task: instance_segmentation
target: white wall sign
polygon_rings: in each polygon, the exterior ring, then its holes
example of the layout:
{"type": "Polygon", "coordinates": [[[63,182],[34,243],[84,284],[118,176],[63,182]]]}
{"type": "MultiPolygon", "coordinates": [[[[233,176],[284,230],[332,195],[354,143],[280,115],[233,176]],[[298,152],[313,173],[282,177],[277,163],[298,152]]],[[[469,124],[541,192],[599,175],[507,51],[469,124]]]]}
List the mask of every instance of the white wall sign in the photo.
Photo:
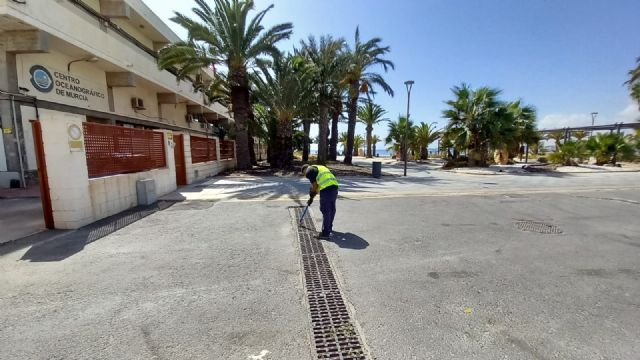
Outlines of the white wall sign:
{"type": "MultiPolygon", "coordinates": [[[[29,95],[35,96],[39,99],[98,110],[108,111],[108,104],[106,83],[102,84],[88,80],[87,78],[75,73],[70,73],[42,63],[23,60],[19,78],[19,85],[29,89],[29,95]]],[[[97,79],[104,78],[104,73],[96,68],[97,79]]]]}

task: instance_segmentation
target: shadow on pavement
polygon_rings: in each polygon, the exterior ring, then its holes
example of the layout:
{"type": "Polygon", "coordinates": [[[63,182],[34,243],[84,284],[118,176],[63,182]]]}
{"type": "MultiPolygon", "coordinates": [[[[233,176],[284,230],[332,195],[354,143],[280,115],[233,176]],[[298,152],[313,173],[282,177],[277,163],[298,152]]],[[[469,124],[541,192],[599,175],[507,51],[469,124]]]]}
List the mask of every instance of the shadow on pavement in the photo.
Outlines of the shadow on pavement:
{"type": "Polygon", "coordinates": [[[367,248],[370,244],[368,242],[359,236],[349,232],[345,233],[337,232],[334,231],[330,239],[325,241],[333,242],[339,246],[339,247],[347,249],[360,250],[367,248]]]}
{"type": "MultiPolygon", "coordinates": [[[[83,250],[85,246],[150,215],[158,211],[165,210],[177,202],[162,201],[149,206],[141,206],[131,209],[101,220],[76,230],[70,231],[47,241],[36,243],[22,256],[21,260],[36,262],[50,262],[63,260],[83,250]]],[[[33,243],[33,240],[29,241],[18,240],[18,243],[23,243],[23,248],[33,243]]],[[[17,244],[14,246],[21,246],[17,244]]]]}

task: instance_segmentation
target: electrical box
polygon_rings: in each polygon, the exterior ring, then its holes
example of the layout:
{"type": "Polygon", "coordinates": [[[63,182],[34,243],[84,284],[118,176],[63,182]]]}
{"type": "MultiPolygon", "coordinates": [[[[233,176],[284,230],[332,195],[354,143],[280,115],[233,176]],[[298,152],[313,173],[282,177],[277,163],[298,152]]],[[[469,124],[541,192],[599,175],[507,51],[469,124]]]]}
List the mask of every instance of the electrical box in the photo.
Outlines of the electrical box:
{"type": "Polygon", "coordinates": [[[146,206],[155,203],[157,199],[155,184],[155,180],[151,179],[145,179],[139,180],[136,183],[138,205],[146,206]]]}

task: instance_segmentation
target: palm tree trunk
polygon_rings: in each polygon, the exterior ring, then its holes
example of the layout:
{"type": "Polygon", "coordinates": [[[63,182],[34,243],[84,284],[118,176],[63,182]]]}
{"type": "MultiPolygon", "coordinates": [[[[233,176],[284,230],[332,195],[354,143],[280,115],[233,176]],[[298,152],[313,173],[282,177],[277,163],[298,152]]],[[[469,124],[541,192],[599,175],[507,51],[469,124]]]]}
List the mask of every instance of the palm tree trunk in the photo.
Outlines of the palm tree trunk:
{"type": "Polygon", "coordinates": [[[271,164],[273,168],[287,168],[291,167],[292,163],[292,152],[293,148],[292,133],[291,121],[282,120],[278,122],[278,126],[276,138],[277,149],[274,155],[274,160],[271,164]]]}
{"type": "Polygon", "coordinates": [[[351,89],[350,93],[355,95],[351,96],[349,100],[348,107],[348,118],[347,141],[347,147],[345,153],[344,164],[352,164],[352,157],[354,145],[355,129],[357,118],[357,104],[359,96],[359,86],[358,82],[351,82],[351,89]]]}
{"type": "Polygon", "coordinates": [[[256,155],[255,150],[255,141],[250,131],[248,134],[249,145],[249,149],[250,161],[252,165],[257,165],[256,155]]]}
{"type": "Polygon", "coordinates": [[[372,144],[372,149],[374,158],[376,155],[376,144],[374,144],[376,143],[372,144]]]}
{"type": "Polygon", "coordinates": [[[302,160],[303,162],[307,162],[309,157],[310,149],[310,144],[309,137],[311,125],[311,121],[310,119],[307,119],[303,120],[303,131],[305,136],[304,140],[303,153],[302,160]]]}
{"type": "Polygon", "coordinates": [[[366,140],[367,144],[366,155],[367,158],[372,158],[372,132],[373,128],[370,126],[369,125],[366,129],[367,133],[366,137],[367,136],[366,140]]]}
{"type": "Polygon", "coordinates": [[[328,107],[325,101],[321,100],[319,112],[320,112],[319,127],[319,134],[318,157],[318,162],[322,164],[326,163],[328,151],[328,145],[327,141],[328,133],[328,107]]]}
{"type": "Polygon", "coordinates": [[[339,137],[338,130],[338,126],[340,114],[340,110],[334,110],[332,114],[331,136],[330,140],[329,155],[329,160],[333,161],[337,161],[337,155],[338,135],[339,137]]]}
{"type": "MultiPolygon", "coordinates": [[[[248,124],[249,93],[247,86],[231,86],[231,99],[234,116],[235,128],[236,153],[237,169],[242,170],[252,169],[251,161],[249,149],[248,124]]],[[[246,76],[244,82],[246,84],[246,76]]]]}

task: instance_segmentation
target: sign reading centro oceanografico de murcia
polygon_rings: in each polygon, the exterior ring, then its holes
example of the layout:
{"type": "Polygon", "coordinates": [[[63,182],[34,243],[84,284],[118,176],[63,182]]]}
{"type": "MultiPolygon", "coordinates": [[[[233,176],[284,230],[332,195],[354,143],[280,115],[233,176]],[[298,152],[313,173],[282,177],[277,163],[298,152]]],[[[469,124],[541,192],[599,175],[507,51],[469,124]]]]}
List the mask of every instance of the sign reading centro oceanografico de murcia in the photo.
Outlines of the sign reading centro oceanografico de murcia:
{"type": "Polygon", "coordinates": [[[23,78],[24,85],[37,91],[32,94],[37,96],[39,99],[99,110],[108,110],[108,102],[106,92],[106,87],[92,82],[74,74],[70,74],[66,72],[47,66],[39,64],[24,64],[27,78],[23,78]]]}

